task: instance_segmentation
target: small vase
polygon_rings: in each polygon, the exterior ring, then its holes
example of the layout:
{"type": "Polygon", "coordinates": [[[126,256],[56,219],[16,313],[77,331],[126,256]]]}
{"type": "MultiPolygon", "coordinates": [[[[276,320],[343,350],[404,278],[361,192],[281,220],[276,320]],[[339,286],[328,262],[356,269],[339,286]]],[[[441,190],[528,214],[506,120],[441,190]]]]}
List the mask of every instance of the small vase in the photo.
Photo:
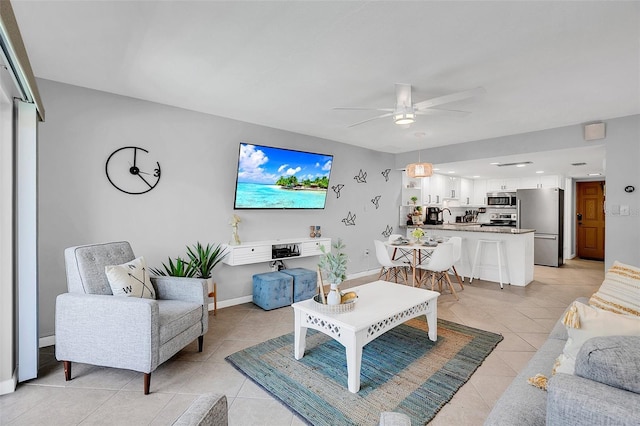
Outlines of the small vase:
{"type": "Polygon", "coordinates": [[[312,238],[315,238],[316,237],[315,226],[310,226],[310,232],[309,236],[312,238]]]}
{"type": "Polygon", "coordinates": [[[241,245],[241,243],[240,238],[238,233],[238,229],[237,225],[233,225],[232,228],[232,238],[229,244],[230,245],[234,246],[241,245]]]}
{"type": "Polygon", "coordinates": [[[337,305],[341,303],[341,296],[338,288],[339,284],[333,284],[333,282],[330,286],[331,288],[327,296],[327,304],[330,305],[337,305]]]}
{"type": "Polygon", "coordinates": [[[321,226],[315,226],[315,236],[316,238],[320,238],[321,236],[321,226]]]}

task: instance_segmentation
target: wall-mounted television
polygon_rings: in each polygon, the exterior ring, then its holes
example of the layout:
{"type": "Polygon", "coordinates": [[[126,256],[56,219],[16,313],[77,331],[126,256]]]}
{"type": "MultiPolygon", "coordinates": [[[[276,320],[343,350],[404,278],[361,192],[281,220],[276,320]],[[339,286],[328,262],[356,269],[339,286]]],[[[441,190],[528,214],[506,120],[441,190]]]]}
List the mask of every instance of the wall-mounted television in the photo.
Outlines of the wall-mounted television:
{"type": "Polygon", "coordinates": [[[234,205],[234,209],[323,209],[325,205],[329,180],[333,159],[332,155],[321,154],[245,143],[240,142],[234,205]]]}

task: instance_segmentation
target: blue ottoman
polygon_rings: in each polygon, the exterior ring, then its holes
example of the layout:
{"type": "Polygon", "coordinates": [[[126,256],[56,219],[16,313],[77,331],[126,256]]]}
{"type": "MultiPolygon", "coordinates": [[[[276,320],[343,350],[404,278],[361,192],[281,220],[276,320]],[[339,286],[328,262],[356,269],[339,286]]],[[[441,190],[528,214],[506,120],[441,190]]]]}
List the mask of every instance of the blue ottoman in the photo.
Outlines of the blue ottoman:
{"type": "Polygon", "coordinates": [[[317,276],[316,272],[302,268],[294,268],[290,269],[285,269],[280,272],[293,276],[293,302],[296,302],[312,298],[317,292],[317,276]]]}
{"type": "Polygon", "coordinates": [[[268,273],[257,274],[253,275],[253,303],[259,306],[265,310],[270,310],[291,305],[293,292],[293,278],[289,275],[279,272],[272,272],[268,273]]]}

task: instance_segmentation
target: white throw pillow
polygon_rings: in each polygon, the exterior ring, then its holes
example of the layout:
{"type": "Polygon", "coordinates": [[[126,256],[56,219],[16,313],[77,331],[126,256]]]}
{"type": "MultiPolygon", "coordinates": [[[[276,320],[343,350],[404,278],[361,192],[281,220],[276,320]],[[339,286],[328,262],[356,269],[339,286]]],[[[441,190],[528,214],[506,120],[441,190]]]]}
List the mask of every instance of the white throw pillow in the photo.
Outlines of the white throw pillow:
{"type": "Polygon", "coordinates": [[[105,272],[114,297],[115,296],[136,297],[141,298],[155,299],[156,297],[145,262],[144,257],[140,257],[124,264],[120,265],[105,266],[105,272]]]}
{"type": "Polygon", "coordinates": [[[568,336],[569,336],[562,353],[556,362],[555,373],[574,374],[576,357],[580,349],[585,342],[591,338],[602,336],[640,336],[640,318],[632,316],[618,314],[610,312],[577,302],[573,302],[579,319],[579,328],[574,328],[567,325],[568,336]]]}
{"type": "Polygon", "coordinates": [[[604,281],[598,291],[590,297],[589,304],[598,308],[621,314],[629,315],[640,316],[640,268],[624,264],[620,262],[616,261],[610,269],[606,273],[604,281]]]}

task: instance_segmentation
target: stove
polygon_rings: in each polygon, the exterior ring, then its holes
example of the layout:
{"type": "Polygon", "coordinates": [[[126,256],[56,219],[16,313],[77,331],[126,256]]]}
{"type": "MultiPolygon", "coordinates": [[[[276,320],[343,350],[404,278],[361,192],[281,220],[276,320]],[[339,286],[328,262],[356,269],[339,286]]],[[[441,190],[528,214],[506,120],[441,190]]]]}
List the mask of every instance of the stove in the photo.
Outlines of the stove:
{"type": "Polygon", "coordinates": [[[490,216],[490,222],[482,225],[483,226],[493,226],[512,227],[516,227],[517,221],[517,214],[513,213],[492,213],[490,216]]]}

